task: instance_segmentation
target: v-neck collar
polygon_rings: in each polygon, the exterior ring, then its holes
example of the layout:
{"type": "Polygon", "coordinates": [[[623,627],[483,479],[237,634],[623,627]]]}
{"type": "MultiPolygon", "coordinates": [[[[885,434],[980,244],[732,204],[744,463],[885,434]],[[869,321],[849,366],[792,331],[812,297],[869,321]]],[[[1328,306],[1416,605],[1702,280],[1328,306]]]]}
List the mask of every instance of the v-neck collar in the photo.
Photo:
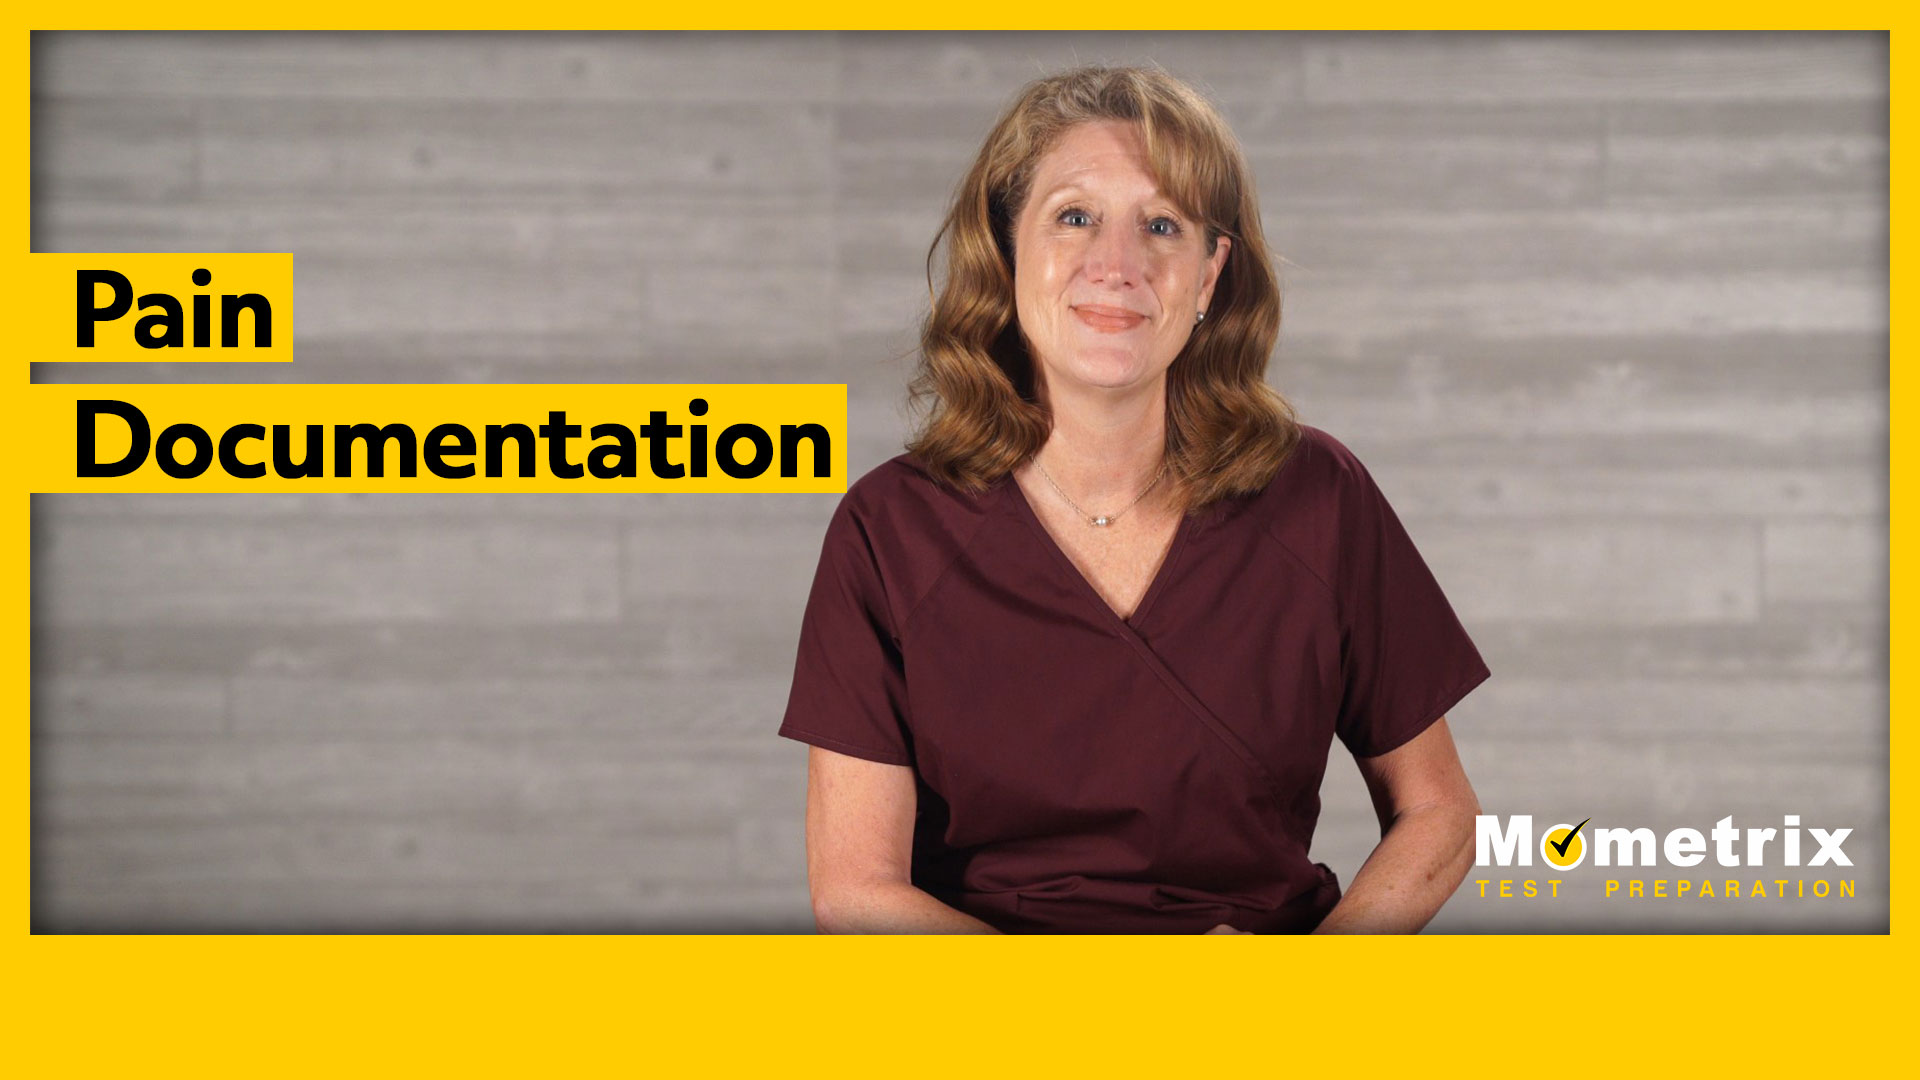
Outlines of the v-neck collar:
{"type": "Polygon", "coordinates": [[[1112,608],[1041,521],[1014,476],[1010,472],[1000,480],[1002,502],[1031,528],[1040,542],[1052,555],[1070,579],[1076,582],[1084,598],[1091,602],[1112,623],[1125,633],[1136,636],[1144,618],[1151,610],[1197,522],[1192,513],[1183,513],[1178,521],[1174,535],[1139,602],[1132,613],[1124,618],[1112,608]]]}

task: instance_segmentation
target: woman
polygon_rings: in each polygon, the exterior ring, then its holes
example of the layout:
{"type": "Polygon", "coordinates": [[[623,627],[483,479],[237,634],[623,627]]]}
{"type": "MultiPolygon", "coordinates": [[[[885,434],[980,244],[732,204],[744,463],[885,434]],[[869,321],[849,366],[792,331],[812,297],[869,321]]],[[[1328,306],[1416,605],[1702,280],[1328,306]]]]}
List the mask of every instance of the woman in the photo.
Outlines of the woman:
{"type": "Polygon", "coordinates": [[[948,273],[924,327],[916,391],[933,403],[909,450],[853,483],[832,519],[807,608],[783,735],[810,743],[807,851],[816,922],[828,932],[1413,932],[1426,923],[1465,876],[1477,808],[1443,715],[1490,673],[1362,463],[1328,434],[1299,424],[1263,375],[1278,333],[1280,302],[1244,157],[1218,114],[1193,90],[1159,70],[1086,67],[1032,83],[990,133],[943,223],[948,273]],[[1329,748],[1336,735],[1358,759],[1384,833],[1344,896],[1332,872],[1307,857],[1329,748]]]}

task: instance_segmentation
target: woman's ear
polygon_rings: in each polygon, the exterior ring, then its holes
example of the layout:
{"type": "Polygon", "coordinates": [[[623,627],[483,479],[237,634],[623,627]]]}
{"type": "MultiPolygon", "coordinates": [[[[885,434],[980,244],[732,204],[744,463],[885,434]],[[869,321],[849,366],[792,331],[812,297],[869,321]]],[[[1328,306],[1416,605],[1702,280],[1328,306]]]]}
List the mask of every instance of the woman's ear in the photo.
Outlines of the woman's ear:
{"type": "Polygon", "coordinates": [[[1202,283],[1197,311],[1205,311],[1210,305],[1213,292],[1226,263],[1233,239],[1223,235],[1216,239],[1214,250],[1208,258],[1207,268],[1202,283]]]}

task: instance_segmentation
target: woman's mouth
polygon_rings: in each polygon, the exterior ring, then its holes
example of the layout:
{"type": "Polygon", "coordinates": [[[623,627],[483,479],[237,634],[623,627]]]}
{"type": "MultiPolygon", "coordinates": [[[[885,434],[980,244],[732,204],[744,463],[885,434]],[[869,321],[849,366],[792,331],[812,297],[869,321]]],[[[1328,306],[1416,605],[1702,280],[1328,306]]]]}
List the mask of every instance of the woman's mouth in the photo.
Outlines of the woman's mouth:
{"type": "Polygon", "coordinates": [[[1145,316],[1122,308],[1099,305],[1079,305],[1072,307],[1075,314],[1086,326],[1105,332],[1118,332],[1132,329],[1145,322],[1145,316]]]}

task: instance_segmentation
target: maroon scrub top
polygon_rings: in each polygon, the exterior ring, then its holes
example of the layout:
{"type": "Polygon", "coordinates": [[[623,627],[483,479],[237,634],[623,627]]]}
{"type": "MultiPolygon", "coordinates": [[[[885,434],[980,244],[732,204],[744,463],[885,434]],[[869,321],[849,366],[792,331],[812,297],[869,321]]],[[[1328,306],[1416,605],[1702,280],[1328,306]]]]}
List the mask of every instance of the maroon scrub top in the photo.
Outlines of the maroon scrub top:
{"type": "Polygon", "coordinates": [[[892,458],[851,485],[830,522],[802,624],[796,668],[781,735],[847,755],[914,769],[918,798],[911,881],[940,900],[1007,932],[1202,932],[1221,922],[1252,932],[1304,932],[1315,928],[1341,895],[1335,874],[1308,855],[1332,738],[1361,758],[1387,753],[1419,734],[1491,674],[1405,530],[1361,462],[1330,434],[1303,425],[1302,439],[1263,492],[1223,501],[1183,518],[1161,566],[1131,618],[1118,617],[1053,540],[1010,475],[976,496],[935,483],[909,454],[892,458]]]}

